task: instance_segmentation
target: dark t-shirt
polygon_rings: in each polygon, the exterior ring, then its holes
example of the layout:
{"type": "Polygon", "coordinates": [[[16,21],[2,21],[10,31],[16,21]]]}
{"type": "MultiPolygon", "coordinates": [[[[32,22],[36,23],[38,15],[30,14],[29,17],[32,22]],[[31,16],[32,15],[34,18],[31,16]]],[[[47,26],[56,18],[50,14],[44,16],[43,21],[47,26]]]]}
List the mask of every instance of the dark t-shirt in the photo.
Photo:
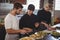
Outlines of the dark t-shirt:
{"type": "Polygon", "coordinates": [[[19,26],[21,29],[27,27],[28,28],[32,28],[33,29],[34,28],[34,24],[37,20],[37,19],[36,15],[32,14],[30,17],[28,14],[25,14],[21,19],[19,22],[19,26]]]}
{"type": "Polygon", "coordinates": [[[38,20],[39,18],[39,22],[43,21],[47,23],[47,24],[51,24],[51,13],[49,11],[45,11],[44,9],[40,10],[39,10],[37,14],[38,20]]]}

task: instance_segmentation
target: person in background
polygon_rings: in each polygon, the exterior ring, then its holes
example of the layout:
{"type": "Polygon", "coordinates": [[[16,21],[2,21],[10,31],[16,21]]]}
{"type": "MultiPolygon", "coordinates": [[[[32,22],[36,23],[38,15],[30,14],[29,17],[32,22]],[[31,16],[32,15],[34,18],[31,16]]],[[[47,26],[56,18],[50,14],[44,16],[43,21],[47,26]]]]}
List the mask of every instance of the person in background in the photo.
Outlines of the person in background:
{"type": "Polygon", "coordinates": [[[0,40],[5,40],[6,31],[4,25],[0,24],[0,40]]]}
{"type": "MultiPolygon", "coordinates": [[[[19,22],[19,25],[20,29],[24,29],[28,31],[27,34],[31,33],[35,27],[34,28],[34,24],[37,19],[36,15],[33,14],[34,10],[35,10],[35,6],[32,4],[31,3],[28,7],[27,13],[24,15],[23,16],[19,22]]],[[[25,36],[27,36],[26,34],[25,36]]]]}
{"type": "Polygon", "coordinates": [[[19,34],[23,34],[27,33],[27,31],[23,29],[19,29],[19,22],[16,17],[16,15],[20,14],[22,10],[23,7],[22,4],[18,3],[14,3],[13,9],[11,11],[5,18],[4,23],[5,21],[4,25],[5,23],[5,28],[7,33],[6,36],[5,40],[18,40],[19,34]]]}
{"type": "Polygon", "coordinates": [[[51,24],[51,11],[50,13],[51,5],[49,4],[47,4],[43,6],[45,7],[41,10],[38,10],[37,17],[38,17],[39,23],[41,23],[45,25],[46,25],[46,27],[42,27],[45,28],[47,27],[49,30],[50,28],[49,26],[48,28],[49,24],[51,24]]]}
{"type": "Polygon", "coordinates": [[[57,17],[55,20],[54,25],[59,24],[60,22],[60,17],[57,17]]]}

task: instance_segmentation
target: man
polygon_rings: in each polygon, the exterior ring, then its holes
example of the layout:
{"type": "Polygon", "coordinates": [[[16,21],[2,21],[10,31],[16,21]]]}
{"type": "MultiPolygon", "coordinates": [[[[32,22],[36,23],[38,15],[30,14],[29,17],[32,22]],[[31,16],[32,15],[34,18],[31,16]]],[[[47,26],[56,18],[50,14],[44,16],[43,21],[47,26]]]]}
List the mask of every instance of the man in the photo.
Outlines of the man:
{"type": "Polygon", "coordinates": [[[36,20],[36,15],[33,14],[34,10],[35,10],[35,6],[32,4],[31,3],[28,7],[27,13],[24,15],[23,16],[20,21],[19,24],[20,29],[24,29],[28,31],[28,33],[32,32],[34,27],[34,24],[37,19],[36,20]]]}
{"type": "Polygon", "coordinates": [[[5,20],[5,28],[7,33],[6,36],[6,40],[18,40],[18,34],[25,34],[27,32],[25,30],[21,29],[19,29],[19,24],[18,26],[19,22],[16,18],[16,14],[17,14],[21,13],[23,6],[19,3],[15,3],[12,10],[11,11],[6,17],[5,20]]]}
{"type": "Polygon", "coordinates": [[[39,22],[45,25],[47,27],[43,27],[45,28],[48,27],[46,28],[51,29],[47,26],[49,26],[50,23],[51,25],[51,11],[50,13],[51,5],[50,4],[46,4],[46,6],[45,4],[43,9],[38,11],[37,15],[39,22]]]}
{"type": "Polygon", "coordinates": [[[39,22],[46,22],[47,24],[51,24],[51,11],[50,13],[51,5],[50,4],[46,4],[46,6],[45,4],[43,9],[38,11],[37,15],[39,20],[39,22]]]}

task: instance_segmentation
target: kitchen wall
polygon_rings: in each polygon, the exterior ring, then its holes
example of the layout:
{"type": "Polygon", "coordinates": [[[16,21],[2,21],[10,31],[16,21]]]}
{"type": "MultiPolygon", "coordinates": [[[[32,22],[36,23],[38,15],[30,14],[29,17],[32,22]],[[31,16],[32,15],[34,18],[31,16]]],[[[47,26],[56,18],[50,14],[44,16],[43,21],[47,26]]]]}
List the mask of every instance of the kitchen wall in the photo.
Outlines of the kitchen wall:
{"type": "Polygon", "coordinates": [[[60,17],[60,10],[55,10],[55,12],[54,13],[56,14],[54,14],[56,18],[57,17],[60,17]]]}

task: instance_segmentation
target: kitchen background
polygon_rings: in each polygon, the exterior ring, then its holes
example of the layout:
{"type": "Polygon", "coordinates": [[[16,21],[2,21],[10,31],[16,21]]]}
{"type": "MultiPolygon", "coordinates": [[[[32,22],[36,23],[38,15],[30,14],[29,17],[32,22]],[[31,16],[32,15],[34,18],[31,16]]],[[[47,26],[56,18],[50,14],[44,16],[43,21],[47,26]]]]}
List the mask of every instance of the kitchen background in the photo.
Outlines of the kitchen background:
{"type": "Polygon", "coordinates": [[[59,17],[60,19],[60,9],[58,8],[60,8],[59,4],[60,6],[60,1],[58,0],[0,0],[0,23],[3,22],[5,17],[13,7],[13,3],[16,2],[21,2],[19,3],[23,4],[24,8],[23,9],[23,13],[17,16],[19,17],[23,16],[24,12],[26,12],[28,4],[29,5],[30,4],[34,4],[36,8],[34,12],[35,16],[36,15],[38,10],[43,8],[43,6],[47,3],[49,3],[53,6],[51,11],[52,15],[51,14],[52,20],[52,25],[53,25],[56,17],[59,17]],[[36,5],[37,5],[37,6],[36,7],[36,5]]]}

